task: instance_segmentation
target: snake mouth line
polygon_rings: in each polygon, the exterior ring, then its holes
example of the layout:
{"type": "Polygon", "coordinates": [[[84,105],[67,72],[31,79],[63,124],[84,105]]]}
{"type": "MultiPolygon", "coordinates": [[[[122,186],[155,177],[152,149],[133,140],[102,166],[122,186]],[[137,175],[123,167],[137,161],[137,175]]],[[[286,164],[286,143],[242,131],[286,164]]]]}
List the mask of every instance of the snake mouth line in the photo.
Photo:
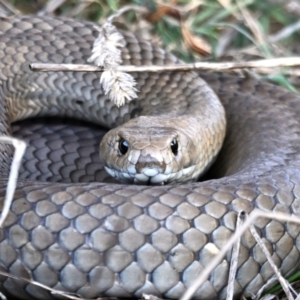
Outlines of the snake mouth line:
{"type": "Polygon", "coordinates": [[[142,173],[134,173],[136,174],[121,171],[110,168],[106,166],[104,167],[107,173],[116,179],[122,182],[129,183],[137,184],[152,185],[163,185],[167,184],[171,181],[175,183],[182,182],[182,178],[186,177],[190,179],[190,175],[195,171],[196,165],[191,166],[183,169],[177,172],[172,173],[168,174],[164,174],[160,173],[154,176],[148,176],[144,173],[148,173],[146,171],[142,173]]]}

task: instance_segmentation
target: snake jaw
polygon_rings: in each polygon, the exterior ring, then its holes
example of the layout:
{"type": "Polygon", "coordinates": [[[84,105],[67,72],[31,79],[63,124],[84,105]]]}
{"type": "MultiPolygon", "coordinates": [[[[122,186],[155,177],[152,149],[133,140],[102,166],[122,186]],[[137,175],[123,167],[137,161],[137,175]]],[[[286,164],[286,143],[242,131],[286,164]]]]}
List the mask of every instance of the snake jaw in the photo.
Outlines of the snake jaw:
{"type": "MultiPolygon", "coordinates": [[[[128,183],[140,184],[151,185],[158,185],[173,184],[177,183],[184,182],[184,178],[189,181],[194,181],[199,177],[193,175],[196,169],[196,165],[194,165],[183,169],[177,172],[169,174],[164,174],[160,173],[154,176],[149,176],[145,175],[145,169],[143,173],[138,173],[134,174],[116,170],[105,166],[105,169],[109,175],[113,177],[121,182],[128,183]]],[[[150,169],[147,169],[146,172],[147,173],[150,169]]]]}

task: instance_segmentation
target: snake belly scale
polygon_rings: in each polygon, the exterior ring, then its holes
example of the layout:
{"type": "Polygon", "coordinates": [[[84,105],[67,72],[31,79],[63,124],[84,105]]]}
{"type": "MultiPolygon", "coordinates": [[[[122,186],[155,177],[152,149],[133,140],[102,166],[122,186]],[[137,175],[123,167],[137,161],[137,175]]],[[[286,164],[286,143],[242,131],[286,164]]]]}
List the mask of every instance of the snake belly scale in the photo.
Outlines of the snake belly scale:
{"type": "MultiPolygon", "coordinates": [[[[255,206],[268,211],[279,211],[299,215],[300,194],[299,155],[300,151],[299,97],[273,85],[219,74],[200,74],[218,95],[225,108],[228,126],[225,142],[210,175],[217,179],[180,185],[155,186],[96,183],[58,183],[36,181],[33,177],[21,175],[10,214],[0,234],[0,269],[12,274],[40,282],[52,288],[75,293],[86,298],[96,298],[103,295],[117,297],[138,297],[145,293],[170,298],[179,298],[234,231],[237,211],[251,212],[255,206]]],[[[137,78],[139,86],[146,85],[146,89],[141,89],[141,98],[118,110],[102,94],[97,76],[89,73],[32,73],[27,69],[30,62],[84,63],[90,54],[90,49],[95,37],[92,24],[61,18],[20,17],[14,20],[0,20],[0,133],[8,136],[11,132],[11,121],[39,115],[65,116],[117,126],[128,120],[138,111],[146,112],[146,101],[154,101],[168,90],[178,102],[173,102],[178,111],[184,111],[187,102],[193,109],[193,96],[187,93],[192,82],[199,84],[199,92],[206,96],[213,95],[212,90],[194,73],[139,74],[137,78]],[[92,101],[81,101],[96,98],[102,106],[92,101]],[[147,88],[152,92],[152,98],[147,98],[147,88]],[[177,82],[179,90],[173,85],[177,82]]],[[[288,223],[262,219],[255,223],[275,262],[286,276],[299,269],[299,227],[288,223]]],[[[254,294],[272,275],[271,268],[251,235],[247,233],[243,237],[239,257],[235,294],[254,294]]],[[[83,149],[79,138],[62,138],[55,141],[60,132],[68,130],[76,135],[85,134],[77,128],[61,126],[51,137],[54,143],[37,142],[39,150],[27,154],[32,160],[35,155],[44,158],[52,172],[60,172],[52,165],[68,165],[68,151],[73,148],[83,149]],[[62,163],[45,149],[57,144],[64,152],[62,163]]],[[[151,44],[144,44],[132,34],[125,34],[127,45],[124,50],[124,63],[141,64],[158,64],[171,63],[175,58],[151,44]]],[[[194,296],[198,299],[225,299],[230,255],[228,254],[194,296]]],[[[1,276],[3,293],[22,299],[52,299],[54,295],[34,285],[1,276]]],[[[1,198],[4,194],[12,155],[12,148],[1,144],[0,168],[1,172],[1,198]]],[[[25,163],[28,173],[37,166],[25,163]]],[[[99,136],[96,129],[92,129],[90,135],[99,136]]],[[[168,109],[168,102],[158,109],[168,109]]],[[[39,170],[40,174],[44,171],[46,163],[39,170]]],[[[154,109],[149,114],[156,114],[154,109]]]]}

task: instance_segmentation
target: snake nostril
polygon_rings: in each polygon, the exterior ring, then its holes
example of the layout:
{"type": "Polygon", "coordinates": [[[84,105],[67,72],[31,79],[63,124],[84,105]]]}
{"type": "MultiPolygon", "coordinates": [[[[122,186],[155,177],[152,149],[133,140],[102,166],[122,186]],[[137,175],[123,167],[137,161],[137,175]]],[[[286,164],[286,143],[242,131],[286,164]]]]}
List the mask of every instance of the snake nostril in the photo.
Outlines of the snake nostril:
{"type": "Polygon", "coordinates": [[[173,139],[171,143],[171,149],[174,155],[176,156],[178,153],[178,143],[177,139],[173,139]]]}
{"type": "Polygon", "coordinates": [[[125,139],[121,139],[119,142],[119,150],[121,155],[125,155],[127,153],[129,144],[125,139]]]}

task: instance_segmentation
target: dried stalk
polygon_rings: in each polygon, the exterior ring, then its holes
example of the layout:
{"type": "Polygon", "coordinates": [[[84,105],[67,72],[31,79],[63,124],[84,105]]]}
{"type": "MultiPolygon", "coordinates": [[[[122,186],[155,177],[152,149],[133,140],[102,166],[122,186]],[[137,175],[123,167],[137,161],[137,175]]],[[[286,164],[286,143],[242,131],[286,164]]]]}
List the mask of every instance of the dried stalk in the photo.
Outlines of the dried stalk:
{"type": "MultiPolygon", "coordinates": [[[[219,63],[211,62],[201,62],[186,64],[167,65],[133,66],[125,65],[116,67],[115,71],[128,72],[153,72],[176,71],[186,71],[205,70],[222,71],[238,69],[251,68],[267,68],[290,67],[300,66],[300,57],[288,57],[286,58],[278,58],[270,59],[256,60],[245,62],[223,62],[219,63]]],[[[57,64],[35,63],[31,63],[30,66],[31,70],[36,71],[48,72],[49,71],[60,71],[95,72],[105,72],[104,68],[90,65],[78,64],[79,65],[71,64],[57,64]]]]}
{"type": "Polygon", "coordinates": [[[300,224],[300,218],[283,213],[275,212],[277,213],[270,212],[266,212],[261,210],[255,209],[251,213],[247,219],[241,227],[234,234],[227,242],[222,248],[218,254],[212,259],[209,265],[205,268],[201,274],[188,289],[180,299],[181,300],[188,300],[192,298],[194,294],[201,285],[207,280],[209,275],[214,269],[222,260],[226,254],[228,250],[232,247],[237,240],[249,227],[256,219],[260,217],[278,220],[280,221],[293,222],[300,224]]]}
{"type": "Polygon", "coordinates": [[[5,197],[4,202],[4,206],[1,214],[0,221],[0,226],[1,228],[9,212],[11,204],[12,203],[17,183],[19,169],[20,167],[21,161],[26,149],[26,144],[25,142],[18,139],[6,136],[0,136],[0,142],[11,144],[14,146],[15,150],[13,157],[11,168],[7,185],[5,197]]]}

